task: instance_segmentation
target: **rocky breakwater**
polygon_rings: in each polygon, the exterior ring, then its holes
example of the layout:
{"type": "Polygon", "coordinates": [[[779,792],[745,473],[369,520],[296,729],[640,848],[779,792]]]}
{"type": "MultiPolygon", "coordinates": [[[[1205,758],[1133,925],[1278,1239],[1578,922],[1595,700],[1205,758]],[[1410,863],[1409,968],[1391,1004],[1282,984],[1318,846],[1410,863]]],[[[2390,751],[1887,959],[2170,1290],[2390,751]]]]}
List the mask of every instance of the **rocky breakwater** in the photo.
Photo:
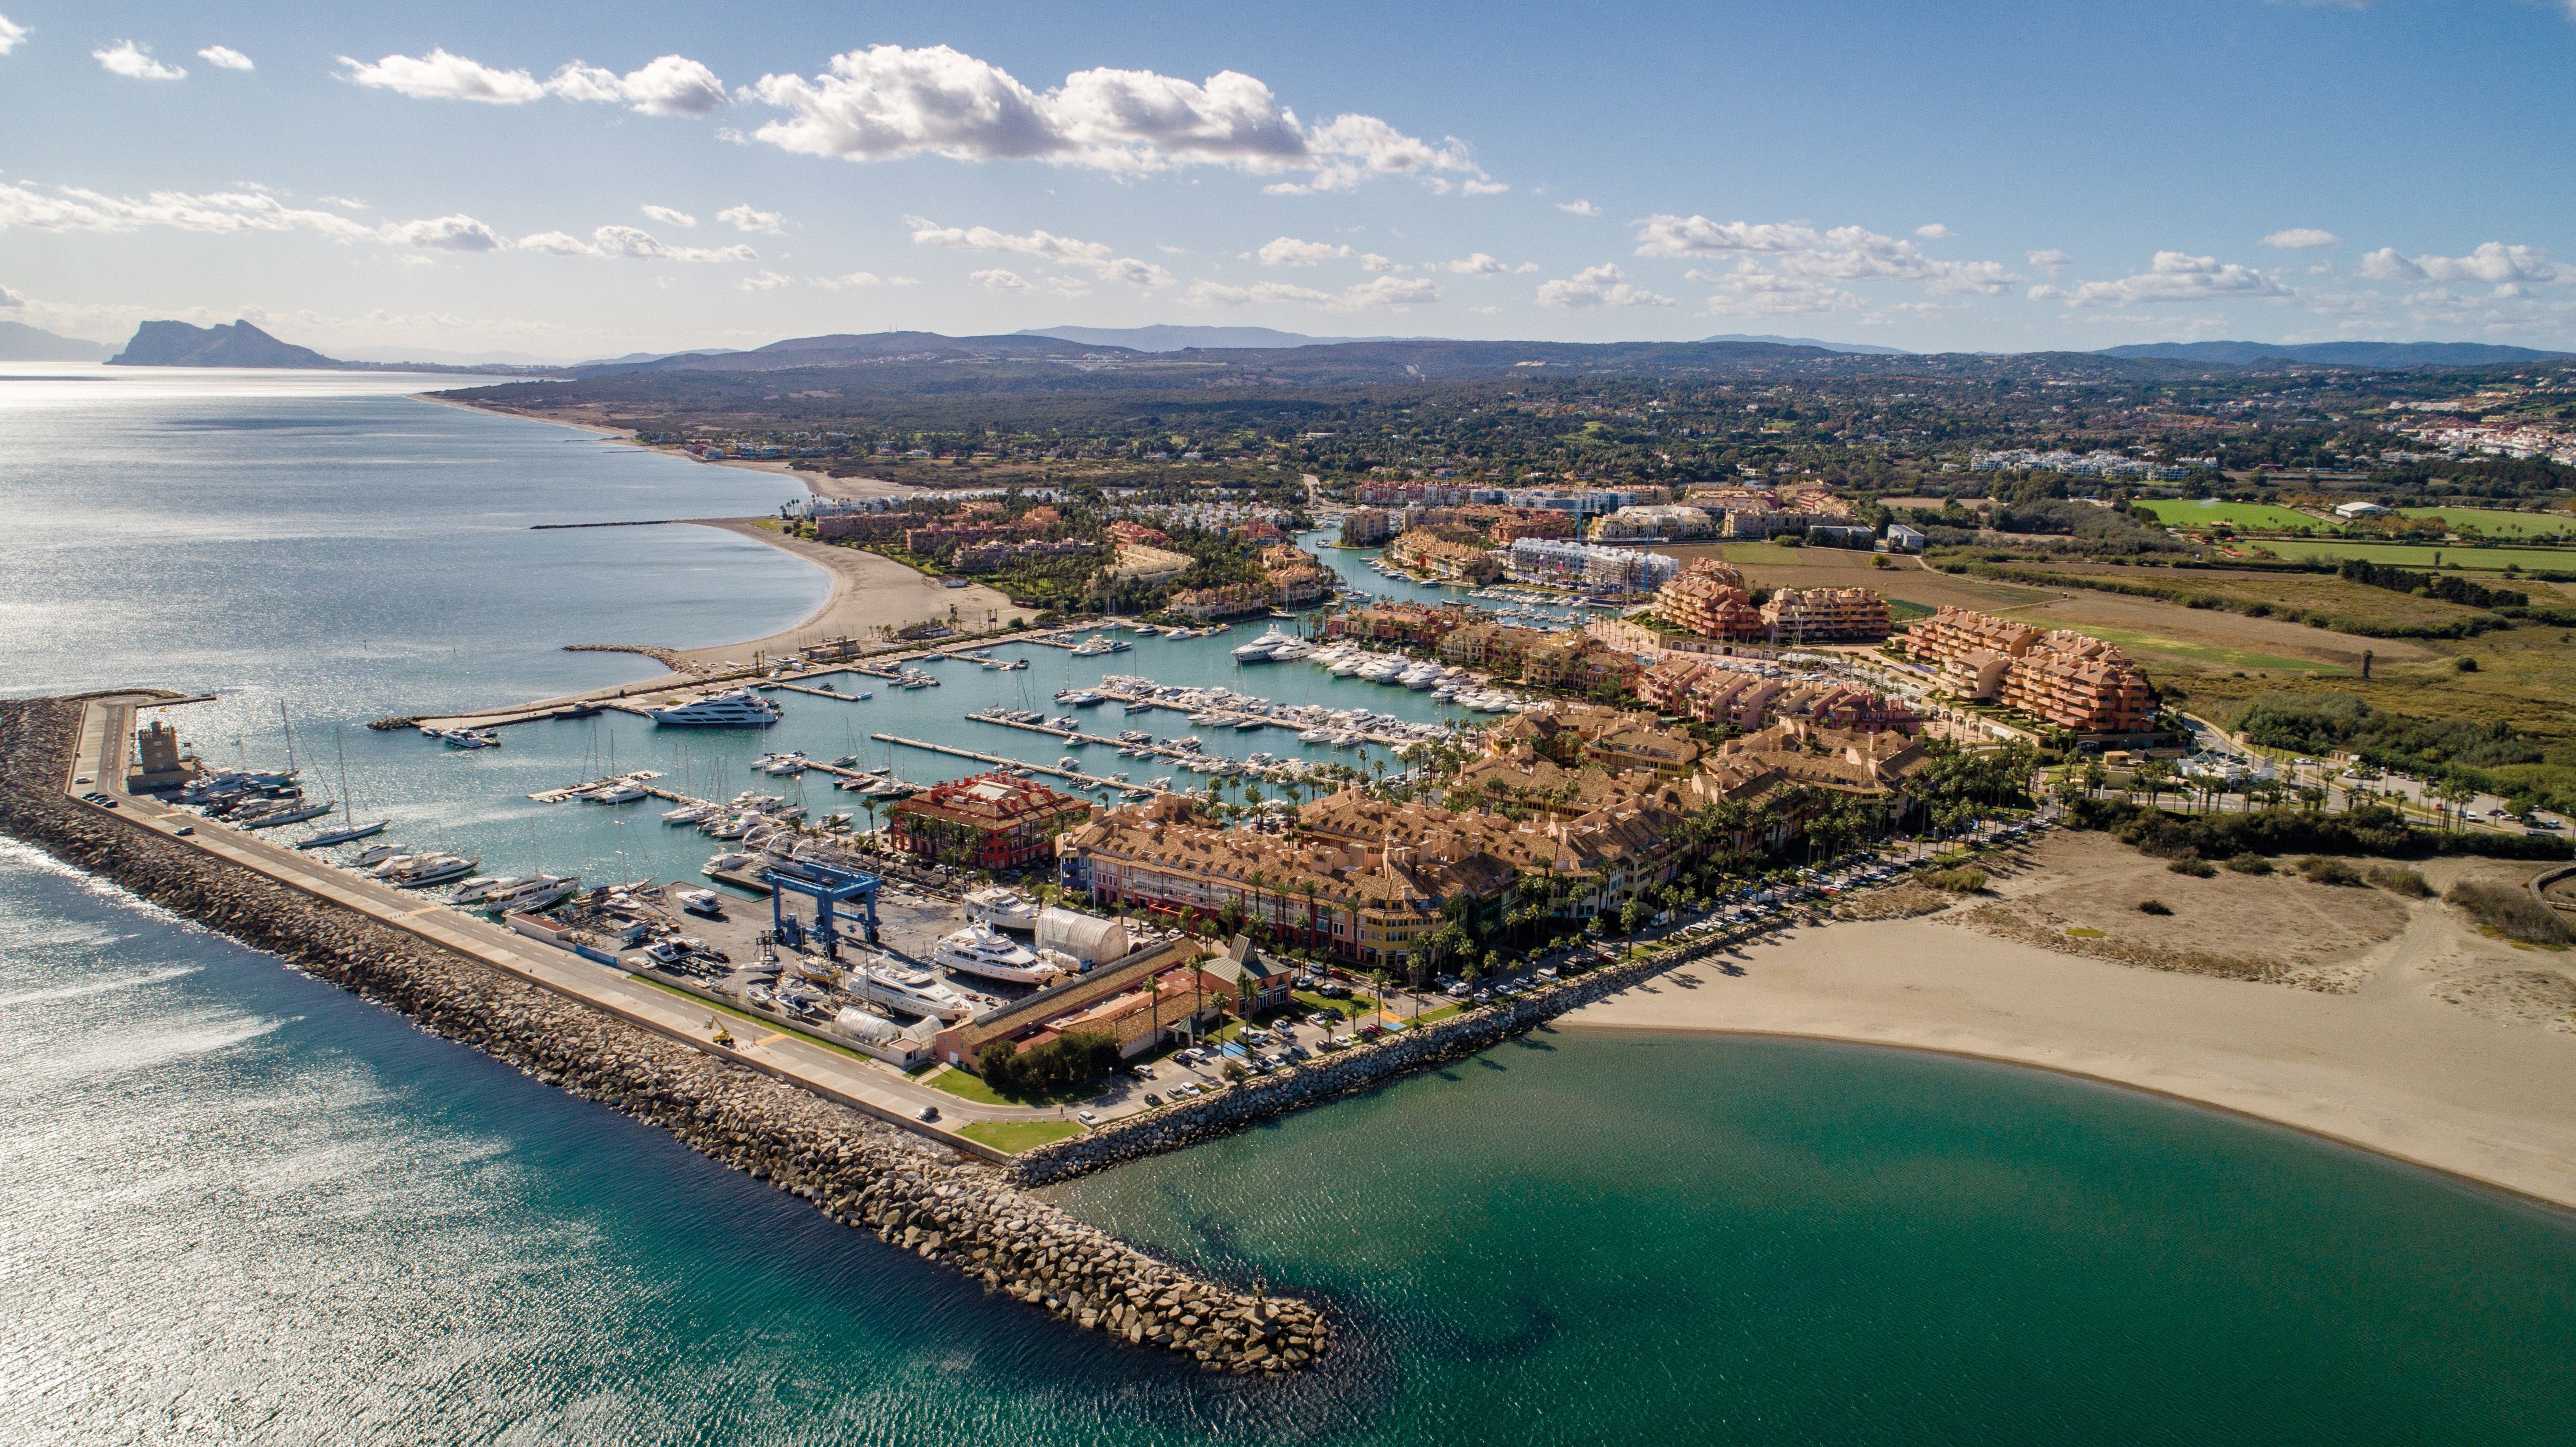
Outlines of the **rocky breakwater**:
{"type": "Polygon", "coordinates": [[[1241,1081],[1213,1095],[1166,1106],[1102,1126],[1089,1134],[1029,1150],[1007,1167],[1011,1178],[1023,1186],[1043,1185],[1177,1149],[1382,1083],[1386,1080],[1476,1054],[1566,1012],[1618,992],[1650,976],[1700,958],[1734,942],[1735,936],[1721,936],[1669,952],[1605,967],[1451,1017],[1313,1060],[1280,1074],[1241,1081]]]}
{"type": "Polygon", "coordinates": [[[554,994],[63,795],[80,705],[56,700],[0,701],[0,831],[408,1017],[424,1030],[473,1047],[539,1080],[666,1130],[703,1154],[810,1202],[827,1215],[1069,1322],[1226,1371],[1275,1374],[1308,1365],[1329,1347],[1331,1327],[1310,1303],[1237,1290],[1153,1257],[1019,1190],[997,1170],[890,1125],[710,1053],[554,994]]]}

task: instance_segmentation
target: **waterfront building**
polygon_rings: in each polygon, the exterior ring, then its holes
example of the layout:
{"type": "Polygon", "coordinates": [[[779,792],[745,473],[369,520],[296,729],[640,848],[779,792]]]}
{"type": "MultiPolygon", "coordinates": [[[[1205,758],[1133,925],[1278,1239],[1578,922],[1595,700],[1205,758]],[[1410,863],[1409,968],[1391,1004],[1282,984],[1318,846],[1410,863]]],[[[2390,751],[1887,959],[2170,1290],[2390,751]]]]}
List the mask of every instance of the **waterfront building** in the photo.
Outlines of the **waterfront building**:
{"type": "Polygon", "coordinates": [[[1346,608],[1325,619],[1326,636],[1423,649],[1435,647],[1455,630],[1480,624],[1491,615],[1469,604],[1432,605],[1391,600],[1356,608],[1346,608]]]}
{"type": "Polygon", "coordinates": [[[1714,534],[1718,525],[1706,510],[1685,504],[1646,504],[1622,507],[1593,521],[1588,534],[1597,541],[1647,542],[1706,538],[1714,534]]]}
{"type": "Polygon", "coordinates": [[[1572,539],[1577,529],[1576,519],[1569,513],[1543,509],[1514,508],[1497,510],[1500,514],[1491,521],[1487,532],[1497,547],[1506,547],[1521,538],[1572,539]]]}
{"type": "Polygon", "coordinates": [[[1295,971],[1290,965],[1255,948],[1249,934],[1236,934],[1224,955],[1203,962],[1201,972],[1224,987],[1235,1014],[1245,1019],[1289,1004],[1295,971]]]}
{"type": "Polygon", "coordinates": [[[1203,941],[1184,935],[1144,948],[993,1011],[942,1029],[933,1039],[933,1057],[952,1065],[974,1066],[986,1045],[1007,1040],[1026,1050],[1072,1033],[1105,1033],[1120,1041],[1122,1054],[1138,1054],[1165,1035],[1203,1021],[1222,997],[1197,966],[1213,949],[1203,941]]]}
{"type": "Polygon", "coordinates": [[[1417,527],[1404,532],[1389,546],[1388,557],[1398,565],[1441,580],[1480,586],[1501,577],[1502,562],[1489,550],[1469,544],[1447,540],[1426,528],[1417,527]]]}
{"type": "Polygon", "coordinates": [[[1376,546],[1385,543],[1393,534],[1393,520],[1386,511],[1373,507],[1358,507],[1344,515],[1339,538],[1345,545],[1357,547],[1376,546]]]}
{"type": "Polygon", "coordinates": [[[1087,820],[1092,809],[1088,803],[1030,782],[995,773],[981,773],[936,786],[892,805],[888,827],[895,847],[917,857],[958,867],[988,870],[1020,869],[1052,859],[1054,836],[1087,820]]]}
{"type": "Polygon", "coordinates": [[[1511,575],[1521,580],[1589,591],[1625,594],[1652,592],[1677,574],[1679,565],[1672,559],[1638,549],[1628,549],[1523,537],[1512,544],[1509,555],[1511,575]]]}
{"type": "Polygon", "coordinates": [[[1273,606],[1277,591],[1267,584],[1246,583],[1176,592],[1165,603],[1163,610],[1199,622],[1266,612],[1273,606]]]}
{"type": "Polygon", "coordinates": [[[1864,588],[1779,589],[1759,612],[1773,642],[1784,647],[1825,642],[1882,642],[1892,628],[1890,608],[1882,595],[1864,588]]]}
{"type": "Polygon", "coordinates": [[[1132,544],[1167,549],[1171,541],[1168,535],[1159,530],[1131,520],[1117,519],[1107,523],[1103,531],[1113,543],[1121,546],[1132,544]]]}
{"type": "Polygon", "coordinates": [[[1943,687],[1956,696],[1973,700],[1992,699],[2035,719],[2081,734],[2112,735],[2142,732],[2150,727],[2154,711],[2151,688],[2143,672],[2116,646],[2069,630],[2044,633],[2029,625],[1946,606],[1908,631],[1905,648],[1911,658],[1932,665],[1943,687]]]}
{"type": "Polygon", "coordinates": [[[1486,622],[1477,622],[1454,628],[1439,640],[1439,654],[1444,662],[1491,668],[1498,671],[1516,671],[1530,647],[1555,635],[1543,630],[1486,622]]]}
{"type": "Polygon", "coordinates": [[[1768,640],[1769,626],[1762,611],[1752,603],[1750,591],[1739,569],[1715,559],[1695,559],[1657,591],[1655,612],[1663,621],[1698,637],[1724,642],[1768,640]]]}
{"type": "Polygon", "coordinates": [[[1585,633],[1571,631],[1544,635],[1524,648],[1520,662],[1521,681],[1535,687],[1563,688],[1585,693],[1604,688],[1623,693],[1629,690],[1640,670],[1634,655],[1609,648],[1585,633]]]}

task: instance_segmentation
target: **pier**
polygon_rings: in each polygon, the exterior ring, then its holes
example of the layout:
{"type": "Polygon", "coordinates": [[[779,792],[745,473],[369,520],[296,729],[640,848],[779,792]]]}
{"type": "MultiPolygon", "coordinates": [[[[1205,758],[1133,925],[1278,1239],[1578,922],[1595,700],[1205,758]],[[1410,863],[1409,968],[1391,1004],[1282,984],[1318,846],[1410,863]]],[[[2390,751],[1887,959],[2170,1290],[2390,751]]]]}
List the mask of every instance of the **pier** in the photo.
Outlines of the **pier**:
{"type": "Polygon", "coordinates": [[[1341,727],[1337,725],[1320,725],[1277,717],[1272,714],[1213,706],[1195,706],[1177,701],[1157,698],[1139,692],[1116,690],[1104,686],[1092,689],[1105,699],[1132,708],[1138,706],[1175,710],[1188,715],[1213,715],[1223,726],[1232,727],[1247,722],[1301,732],[1318,727],[1330,727],[1336,733],[1350,732],[1364,743],[1391,749],[1398,748],[1415,741],[1401,736],[1341,727]]]}
{"type": "Polygon", "coordinates": [[[937,754],[1000,766],[1027,770],[1073,781],[1088,787],[1115,790],[1131,790],[1152,794],[1173,795],[1182,792],[1139,783],[1122,783],[1112,779],[1053,767],[1033,764],[1011,757],[988,754],[881,733],[872,733],[871,740],[919,749],[937,754]]]}
{"type": "MultiPolygon", "coordinates": [[[[978,713],[963,715],[969,721],[990,725],[1010,727],[1084,745],[1098,745],[1118,749],[1142,749],[1157,761],[1175,763],[1204,756],[1162,745],[1140,744],[1107,736],[978,713]]],[[[1256,768],[1237,760],[1227,760],[1269,782],[1294,782],[1304,779],[1316,766],[1302,760],[1285,762],[1256,768]]],[[[1037,768],[1041,766],[1022,763],[1023,767],[1037,768]]],[[[1128,787],[1113,782],[1110,787],[1128,787]]],[[[1065,777],[1083,777],[1069,774],[1065,777]]]]}

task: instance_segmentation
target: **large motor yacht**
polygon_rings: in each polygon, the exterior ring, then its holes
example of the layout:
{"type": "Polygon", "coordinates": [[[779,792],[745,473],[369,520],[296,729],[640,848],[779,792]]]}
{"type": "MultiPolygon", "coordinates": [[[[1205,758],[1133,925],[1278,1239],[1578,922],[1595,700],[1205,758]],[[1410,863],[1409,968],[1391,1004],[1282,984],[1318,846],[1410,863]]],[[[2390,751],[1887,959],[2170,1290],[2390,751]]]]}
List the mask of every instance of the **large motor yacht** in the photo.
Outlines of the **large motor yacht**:
{"type": "Polygon", "coordinates": [[[998,928],[1031,931],[1036,928],[1038,909],[1025,895],[1003,886],[986,886],[968,892],[964,898],[966,913],[970,919],[998,928]]]}
{"type": "Polygon", "coordinates": [[[1284,646],[1299,642],[1294,636],[1273,628],[1251,642],[1231,650],[1232,656],[1238,663],[1259,663],[1272,661],[1278,650],[1284,646]]]}
{"type": "Polygon", "coordinates": [[[779,722],[780,710],[776,703],[745,690],[736,690],[683,703],[652,708],[644,711],[657,725],[695,727],[768,727],[779,722]]]}
{"type": "Polygon", "coordinates": [[[979,923],[940,939],[933,954],[934,962],[950,970],[1021,983],[1047,984],[1052,982],[1062,974],[1055,966],[1043,962],[1033,951],[1012,941],[988,925],[979,923]]]}
{"type": "Polygon", "coordinates": [[[843,988],[860,998],[930,1016],[952,1023],[974,1013],[975,1003],[965,995],[944,984],[929,972],[904,968],[887,960],[851,969],[843,979],[843,988]]]}

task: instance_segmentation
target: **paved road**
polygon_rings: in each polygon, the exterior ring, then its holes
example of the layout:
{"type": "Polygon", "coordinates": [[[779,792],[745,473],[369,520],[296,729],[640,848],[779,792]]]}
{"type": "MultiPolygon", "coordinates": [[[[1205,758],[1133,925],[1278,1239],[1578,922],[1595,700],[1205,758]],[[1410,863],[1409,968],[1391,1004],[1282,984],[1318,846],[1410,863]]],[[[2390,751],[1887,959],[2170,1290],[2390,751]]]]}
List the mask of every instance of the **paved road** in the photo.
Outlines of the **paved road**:
{"type": "Polygon", "coordinates": [[[293,850],[148,798],[124,794],[122,762],[137,708],[159,702],[143,694],[94,701],[86,706],[70,794],[97,788],[115,797],[126,819],[167,836],[188,825],[195,833],[181,842],[392,926],[478,962],[711,1053],[729,1056],[973,1154],[991,1155],[985,1147],[912,1117],[924,1105],[936,1105],[944,1117],[962,1121],[1054,1118],[1053,1110],[981,1105],[911,1081],[889,1066],[853,1058],[783,1031],[766,1032],[728,1017],[736,1032],[731,1049],[716,1046],[715,1014],[703,1003],[678,997],[642,980],[527,939],[500,927],[293,850]]]}

